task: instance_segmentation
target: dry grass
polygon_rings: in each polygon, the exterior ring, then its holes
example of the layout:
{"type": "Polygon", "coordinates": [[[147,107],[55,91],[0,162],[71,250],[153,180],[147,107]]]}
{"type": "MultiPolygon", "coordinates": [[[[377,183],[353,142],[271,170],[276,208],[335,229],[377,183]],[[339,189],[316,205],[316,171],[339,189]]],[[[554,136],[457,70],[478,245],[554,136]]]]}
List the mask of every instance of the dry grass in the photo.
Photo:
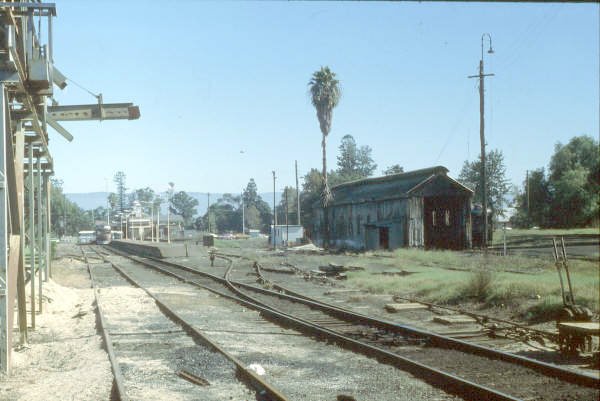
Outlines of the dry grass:
{"type": "MultiPolygon", "coordinates": [[[[538,258],[487,256],[447,251],[402,250],[393,253],[393,259],[388,259],[386,264],[391,268],[402,269],[417,273],[408,276],[396,277],[373,275],[369,271],[349,273],[349,283],[374,293],[418,297],[432,302],[454,304],[473,301],[481,302],[483,307],[489,307],[510,305],[520,314],[530,320],[537,321],[554,319],[554,313],[562,308],[562,301],[559,281],[553,261],[538,258]]],[[[600,288],[598,263],[575,260],[570,263],[576,302],[591,308],[596,314],[600,309],[599,293],[600,288]]]]}
{"type": "MultiPolygon", "coordinates": [[[[275,254],[265,250],[266,240],[221,241],[216,245],[226,252],[230,251],[250,257],[264,265],[279,265],[285,261],[308,271],[332,263],[349,266],[362,266],[365,270],[348,272],[348,286],[362,289],[377,294],[412,296],[436,303],[457,304],[467,302],[479,302],[482,308],[501,306],[509,306],[518,314],[532,321],[551,320],[554,312],[562,307],[560,286],[552,256],[541,258],[518,256],[505,257],[471,252],[437,251],[426,251],[415,249],[401,249],[390,252],[380,252],[360,254],[317,255],[305,254],[275,254]],[[414,273],[407,275],[381,275],[382,271],[391,272],[404,271],[414,273]]],[[[600,309],[599,293],[600,287],[598,261],[571,260],[570,264],[576,303],[590,307],[596,314],[600,309]]]]}

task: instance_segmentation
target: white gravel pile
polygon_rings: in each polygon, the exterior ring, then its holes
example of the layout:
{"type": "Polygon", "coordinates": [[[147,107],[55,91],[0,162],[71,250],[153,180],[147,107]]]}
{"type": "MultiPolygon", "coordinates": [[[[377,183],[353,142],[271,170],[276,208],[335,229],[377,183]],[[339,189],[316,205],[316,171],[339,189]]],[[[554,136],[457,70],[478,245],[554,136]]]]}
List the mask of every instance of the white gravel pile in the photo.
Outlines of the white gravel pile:
{"type": "MultiPolygon", "coordinates": [[[[29,332],[28,346],[12,351],[12,371],[10,377],[0,377],[0,400],[21,400],[25,401],[42,400],[91,400],[110,399],[112,376],[107,355],[102,347],[102,340],[96,331],[93,293],[91,289],[70,289],[51,280],[43,284],[43,314],[36,314],[36,330],[29,332]]],[[[15,330],[14,345],[18,345],[19,333],[15,330]]],[[[79,267],[81,275],[87,274],[83,263],[79,267]]],[[[69,269],[78,268],[69,265],[69,269]]],[[[29,311],[29,293],[27,297],[29,311]]],[[[72,260],[68,264],[74,264],[72,260]]]]}

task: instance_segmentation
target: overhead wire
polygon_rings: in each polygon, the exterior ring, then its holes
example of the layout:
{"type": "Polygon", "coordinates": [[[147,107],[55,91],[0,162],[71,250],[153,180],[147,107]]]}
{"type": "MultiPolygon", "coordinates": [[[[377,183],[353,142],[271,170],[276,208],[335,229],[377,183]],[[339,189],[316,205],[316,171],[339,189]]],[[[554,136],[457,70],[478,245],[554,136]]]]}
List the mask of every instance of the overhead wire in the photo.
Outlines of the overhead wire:
{"type": "Polygon", "coordinates": [[[443,154],[458,128],[462,122],[466,111],[473,101],[473,97],[468,95],[470,88],[468,88],[465,91],[463,104],[461,108],[457,119],[453,125],[447,136],[445,141],[437,157],[434,162],[436,165],[443,154]]]}

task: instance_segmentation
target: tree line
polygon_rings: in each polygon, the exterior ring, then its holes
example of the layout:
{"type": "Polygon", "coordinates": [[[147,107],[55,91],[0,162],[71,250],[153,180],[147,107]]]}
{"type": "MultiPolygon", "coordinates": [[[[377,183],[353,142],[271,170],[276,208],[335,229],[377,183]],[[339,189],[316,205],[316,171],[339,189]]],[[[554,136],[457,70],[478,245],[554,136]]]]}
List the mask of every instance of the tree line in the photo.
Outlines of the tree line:
{"type": "MultiPolygon", "coordinates": [[[[567,145],[557,144],[549,165],[549,174],[541,167],[532,171],[526,178],[522,188],[518,188],[514,204],[517,211],[512,223],[520,227],[575,227],[598,224],[600,176],[598,141],[588,136],[575,136],[567,145]]],[[[313,73],[308,84],[311,103],[315,108],[321,132],[322,167],[310,169],[304,176],[299,203],[296,189],[286,185],[282,198],[275,208],[278,224],[302,222],[307,227],[314,218],[313,211],[316,206],[327,208],[332,199],[330,187],[351,181],[371,177],[377,168],[372,156],[372,149],[367,145],[359,146],[351,135],[344,135],[338,148],[336,169],[327,170],[326,142],[332,125],[333,110],[340,102],[342,91],[337,75],[325,66],[313,73]]],[[[165,198],[148,187],[127,192],[125,173],[117,172],[114,178],[117,190],[108,197],[111,213],[127,213],[136,200],[148,214],[152,208],[158,211],[164,202],[171,213],[181,216],[185,226],[214,232],[241,231],[243,227],[267,232],[273,221],[273,211],[259,195],[255,181],[251,178],[241,195],[225,194],[209,207],[205,215],[196,217],[198,201],[183,191],[174,192],[174,183],[170,184],[165,198]]],[[[487,201],[493,219],[504,212],[509,202],[508,196],[512,186],[506,176],[503,152],[495,148],[486,154],[486,178],[487,201]]],[[[58,227],[67,233],[77,224],[90,218],[106,219],[107,208],[101,207],[85,212],[66,199],[58,182],[53,181],[53,216],[72,215],[71,226],[66,223],[58,227]]],[[[465,161],[457,180],[474,190],[473,203],[483,203],[483,192],[480,184],[481,160],[465,161]]],[[[405,169],[398,162],[382,171],[386,175],[402,173],[405,169]]],[[[324,213],[323,238],[327,244],[328,213],[324,213]]]]}
{"type": "Polygon", "coordinates": [[[525,178],[516,199],[517,214],[514,216],[513,223],[520,227],[563,228],[591,226],[598,226],[599,220],[600,162],[599,142],[590,136],[575,136],[565,145],[559,143],[555,144],[554,154],[550,157],[548,172],[542,167],[532,170],[525,178]]]}

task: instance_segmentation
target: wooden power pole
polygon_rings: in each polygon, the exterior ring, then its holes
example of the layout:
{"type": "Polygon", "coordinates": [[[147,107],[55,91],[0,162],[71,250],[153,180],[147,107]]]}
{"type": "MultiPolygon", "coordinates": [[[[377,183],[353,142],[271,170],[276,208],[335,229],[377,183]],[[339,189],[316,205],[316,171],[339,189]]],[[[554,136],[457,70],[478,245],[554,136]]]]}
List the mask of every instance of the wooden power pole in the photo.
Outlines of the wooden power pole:
{"type": "Polygon", "coordinates": [[[479,75],[469,76],[469,78],[479,78],[480,115],[480,132],[481,154],[481,184],[480,182],[482,197],[482,214],[483,224],[482,247],[487,250],[488,240],[488,221],[487,208],[488,210],[487,193],[486,166],[485,136],[484,107],[484,78],[487,76],[494,76],[494,74],[484,74],[483,52],[484,46],[484,40],[486,36],[489,38],[489,48],[488,53],[493,54],[491,35],[484,33],[481,38],[481,57],[479,65],[479,75]]]}

